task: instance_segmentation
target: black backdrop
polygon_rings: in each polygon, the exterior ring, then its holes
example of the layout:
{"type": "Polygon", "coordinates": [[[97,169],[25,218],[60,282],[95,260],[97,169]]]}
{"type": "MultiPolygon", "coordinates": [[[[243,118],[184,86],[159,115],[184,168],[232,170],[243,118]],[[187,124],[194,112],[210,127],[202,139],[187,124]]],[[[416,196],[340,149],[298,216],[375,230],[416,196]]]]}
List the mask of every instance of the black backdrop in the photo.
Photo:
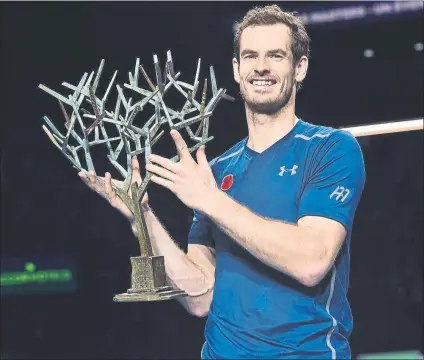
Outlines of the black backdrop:
{"type": "MultiPolygon", "coordinates": [[[[208,146],[208,157],[212,158],[246,135],[243,105],[232,77],[232,23],[254,4],[241,2],[93,2],[17,3],[0,4],[0,88],[2,140],[1,164],[2,196],[2,257],[29,257],[39,254],[64,253],[75,257],[77,264],[78,291],[68,295],[1,296],[1,357],[104,358],[108,357],[169,358],[198,357],[203,338],[204,319],[197,319],[189,315],[175,302],[156,304],[119,304],[111,302],[113,295],[125,291],[129,284],[129,256],[138,255],[137,245],[125,220],[82,184],[75,171],[51,144],[41,129],[41,117],[46,113],[55,123],[63,121],[55,99],[36,88],[40,83],[66,94],[60,82],[77,83],[82,73],[96,70],[101,59],[105,58],[104,81],[117,69],[119,82],[123,83],[139,57],[149,73],[153,75],[152,54],[157,53],[163,60],[168,49],[172,50],[176,69],[182,72],[182,79],[191,82],[194,76],[197,58],[202,56],[204,77],[208,65],[213,63],[219,84],[237,99],[235,103],[221,102],[212,119],[210,131],[217,139],[208,146]]],[[[358,211],[353,234],[351,282],[349,292],[355,324],[351,340],[354,353],[422,348],[422,131],[361,138],[367,169],[367,185],[358,211]]],[[[297,114],[307,121],[337,127],[422,117],[422,52],[414,51],[414,44],[422,41],[422,13],[412,16],[396,17],[380,21],[330,24],[310,27],[312,50],[309,74],[297,101],[297,114]],[[375,52],[374,58],[364,58],[363,50],[371,47],[375,52]]],[[[150,192],[151,204],[174,238],[184,247],[192,213],[165,190],[152,186],[150,192]]],[[[308,3],[280,3],[284,8],[301,10],[312,5],[308,3]]],[[[325,3],[314,3],[315,7],[327,7],[325,3]]]]}

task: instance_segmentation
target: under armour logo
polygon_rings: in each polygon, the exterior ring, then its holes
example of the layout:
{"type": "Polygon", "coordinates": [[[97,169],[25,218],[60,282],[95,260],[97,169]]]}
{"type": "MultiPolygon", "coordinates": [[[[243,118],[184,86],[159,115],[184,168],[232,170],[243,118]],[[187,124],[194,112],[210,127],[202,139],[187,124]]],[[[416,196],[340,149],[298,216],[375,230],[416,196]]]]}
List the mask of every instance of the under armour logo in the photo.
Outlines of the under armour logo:
{"type": "Polygon", "coordinates": [[[282,176],[283,176],[285,172],[290,172],[292,176],[296,174],[296,169],[299,167],[296,165],[294,165],[293,168],[289,169],[286,169],[285,165],[281,167],[280,166],[280,170],[281,170],[279,174],[277,175],[282,176]]]}
{"type": "Polygon", "coordinates": [[[336,196],[336,201],[339,201],[339,198],[342,203],[343,203],[350,193],[350,190],[342,186],[338,186],[332,193],[329,198],[331,199],[335,194],[336,196]]]}

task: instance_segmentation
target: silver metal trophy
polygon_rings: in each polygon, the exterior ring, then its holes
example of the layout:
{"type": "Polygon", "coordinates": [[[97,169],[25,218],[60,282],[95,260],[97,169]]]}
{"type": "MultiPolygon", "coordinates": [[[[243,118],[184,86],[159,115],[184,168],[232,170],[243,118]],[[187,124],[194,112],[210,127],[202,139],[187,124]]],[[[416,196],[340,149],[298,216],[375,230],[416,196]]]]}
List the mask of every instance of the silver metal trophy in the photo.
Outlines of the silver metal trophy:
{"type": "MultiPolygon", "coordinates": [[[[116,84],[117,99],[113,110],[106,110],[106,103],[116,77],[116,70],[106,90],[101,98],[96,94],[105,61],[101,61],[97,73],[84,73],[77,86],[64,82],[63,86],[71,90],[71,94],[66,97],[41,84],[39,88],[57,98],[65,119],[65,134],[63,135],[47,116],[42,117],[45,123],[42,127],[52,142],[72,164],[74,168],[88,175],[88,171],[95,170],[90,149],[94,146],[101,145],[107,147],[109,161],[124,178],[121,186],[112,185],[117,194],[134,215],[141,255],[130,259],[132,268],[131,287],[126,293],[115,295],[113,299],[117,302],[166,300],[188,295],[184,292],[167,285],[165,268],[163,256],[154,256],[147,227],[140,208],[140,203],[151,179],[151,173],[146,173],[141,185],[131,184],[132,173],[131,158],[144,153],[146,164],[152,147],[159,141],[164,133],[163,126],[168,127],[167,131],[185,129],[194,145],[189,148],[191,153],[214,138],[208,136],[209,120],[220,99],[235,100],[226,94],[226,89],[218,89],[212,65],[210,69],[210,79],[212,91],[212,98],[206,102],[207,78],[204,82],[200,103],[195,99],[200,83],[199,79],[201,59],[198,60],[196,73],[193,85],[178,80],[181,74],[175,73],[170,50],[168,51],[166,64],[162,73],[157,55],[153,55],[156,80],[156,87],[152,82],[137,57],[133,75],[129,71],[129,84],[124,84],[124,88],[133,96],[125,97],[123,88],[116,84]],[[175,88],[185,100],[180,110],[175,110],[165,105],[165,95],[171,87],[175,88]],[[149,106],[155,111],[149,119],[142,119],[143,110],[149,106]],[[139,76],[140,72],[151,90],[147,90],[139,87],[139,76]],[[201,123],[195,132],[190,128],[197,123],[201,123]],[[124,165],[119,164],[118,157],[125,161],[124,165]],[[108,136],[113,130],[117,136],[108,136]],[[80,162],[84,158],[86,169],[80,162]],[[70,114],[65,108],[65,104],[70,108],[70,114]],[[123,149],[126,156],[120,155],[123,149]]],[[[179,160],[178,155],[170,159],[175,162],[179,160]]],[[[103,185],[103,180],[97,177],[97,181],[103,185]]]]}

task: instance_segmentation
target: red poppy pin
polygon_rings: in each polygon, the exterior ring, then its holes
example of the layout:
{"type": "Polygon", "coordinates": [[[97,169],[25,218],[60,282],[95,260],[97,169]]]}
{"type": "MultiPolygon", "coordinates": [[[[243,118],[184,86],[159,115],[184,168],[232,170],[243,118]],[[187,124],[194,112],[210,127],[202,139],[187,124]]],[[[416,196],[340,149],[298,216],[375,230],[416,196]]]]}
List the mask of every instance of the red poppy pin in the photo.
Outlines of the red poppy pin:
{"type": "Polygon", "coordinates": [[[226,191],[231,188],[231,187],[233,184],[233,176],[234,175],[230,174],[224,177],[221,184],[221,189],[225,191],[226,191]]]}

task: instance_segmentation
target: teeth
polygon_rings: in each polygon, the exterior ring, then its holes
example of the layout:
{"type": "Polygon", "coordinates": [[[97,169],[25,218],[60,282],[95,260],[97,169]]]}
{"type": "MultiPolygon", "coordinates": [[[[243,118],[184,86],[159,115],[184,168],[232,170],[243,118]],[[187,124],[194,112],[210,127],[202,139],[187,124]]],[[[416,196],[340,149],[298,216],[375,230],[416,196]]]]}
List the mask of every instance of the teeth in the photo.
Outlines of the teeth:
{"type": "Polygon", "coordinates": [[[262,81],[255,80],[251,83],[254,85],[259,86],[268,86],[272,85],[272,81],[260,80],[262,81]]]}

